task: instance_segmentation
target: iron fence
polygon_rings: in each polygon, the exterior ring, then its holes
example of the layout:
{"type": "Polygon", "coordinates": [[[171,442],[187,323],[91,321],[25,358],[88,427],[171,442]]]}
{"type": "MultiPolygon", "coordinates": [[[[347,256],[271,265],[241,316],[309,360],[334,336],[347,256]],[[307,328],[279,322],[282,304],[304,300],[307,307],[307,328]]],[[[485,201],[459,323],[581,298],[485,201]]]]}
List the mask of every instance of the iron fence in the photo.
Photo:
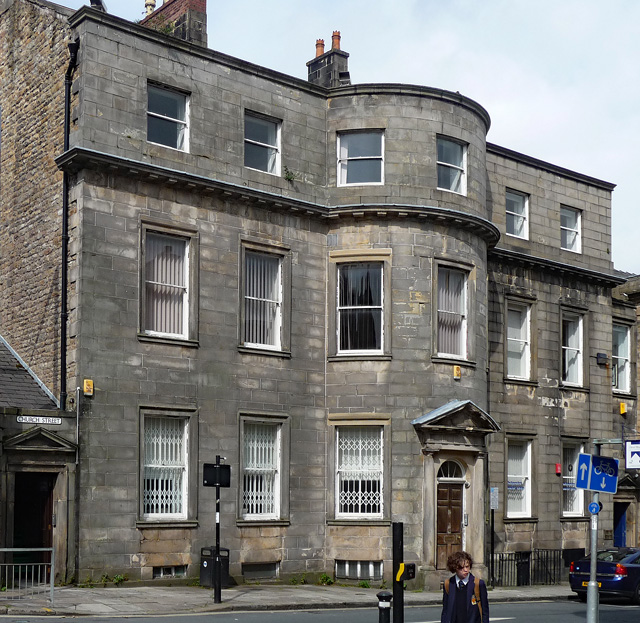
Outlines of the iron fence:
{"type": "Polygon", "coordinates": [[[494,553],[494,585],[499,586],[521,586],[535,584],[552,585],[562,582],[563,565],[562,550],[558,549],[535,549],[531,551],[494,553]]]}
{"type": "Polygon", "coordinates": [[[54,605],[54,583],[55,553],[53,548],[0,548],[0,600],[17,600],[36,595],[44,595],[49,594],[49,600],[52,606],[54,605]]]}

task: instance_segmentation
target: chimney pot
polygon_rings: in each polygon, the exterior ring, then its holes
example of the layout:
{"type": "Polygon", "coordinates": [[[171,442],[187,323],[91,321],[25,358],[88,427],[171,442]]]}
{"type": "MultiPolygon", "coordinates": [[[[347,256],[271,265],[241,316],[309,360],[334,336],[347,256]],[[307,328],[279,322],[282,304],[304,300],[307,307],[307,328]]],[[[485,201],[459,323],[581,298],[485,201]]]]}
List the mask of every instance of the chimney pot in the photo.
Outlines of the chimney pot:
{"type": "Polygon", "coordinates": [[[149,15],[155,11],[156,7],[156,1],[154,0],[145,0],[145,5],[146,15],[149,15]]]}
{"type": "Polygon", "coordinates": [[[316,44],[316,58],[324,54],[324,40],[322,39],[317,39],[316,44]]]}
{"type": "Polygon", "coordinates": [[[340,31],[334,31],[332,37],[332,49],[340,50],[340,40],[341,38],[340,31]]]}

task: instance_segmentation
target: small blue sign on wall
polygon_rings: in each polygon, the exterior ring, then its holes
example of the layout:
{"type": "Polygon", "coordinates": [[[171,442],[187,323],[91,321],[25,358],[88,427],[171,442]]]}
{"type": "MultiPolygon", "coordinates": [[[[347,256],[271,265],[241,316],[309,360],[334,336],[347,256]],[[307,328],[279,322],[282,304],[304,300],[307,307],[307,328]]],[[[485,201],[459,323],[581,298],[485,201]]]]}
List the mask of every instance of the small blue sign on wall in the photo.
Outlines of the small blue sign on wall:
{"type": "Polygon", "coordinates": [[[580,453],[578,459],[578,472],[575,487],[594,491],[610,493],[616,493],[618,481],[618,460],[613,458],[596,455],[590,455],[580,453]]]}

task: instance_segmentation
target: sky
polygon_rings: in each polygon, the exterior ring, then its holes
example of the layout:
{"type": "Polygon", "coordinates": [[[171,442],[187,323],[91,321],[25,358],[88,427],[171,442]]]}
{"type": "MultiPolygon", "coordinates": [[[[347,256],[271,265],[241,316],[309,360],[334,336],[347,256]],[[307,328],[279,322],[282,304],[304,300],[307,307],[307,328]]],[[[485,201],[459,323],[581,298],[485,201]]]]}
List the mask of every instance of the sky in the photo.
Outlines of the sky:
{"type": "MultiPolygon", "coordinates": [[[[212,49],[307,80],[307,63],[315,54],[315,39],[322,38],[329,50],[333,30],[341,31],[341,49],[349,53],[349,69],[352,83],[409,83],[457,91],[481,104],[490,113],[492,124],[487,139],[494,144],[618,185],[613,193],[612,257],[617,269],[640,275],[640,216],[634,191],[640,160],[640,1],[631,0],[325,0],[316,3],[299,0],[207,0],[208,44],[212,49]]],[[[106,0],[108,12],[131,21],[144,17],[144,0],[106,0]]],[[[76,9],[90,0],[57,0],[61,4],[76,9]]]]}

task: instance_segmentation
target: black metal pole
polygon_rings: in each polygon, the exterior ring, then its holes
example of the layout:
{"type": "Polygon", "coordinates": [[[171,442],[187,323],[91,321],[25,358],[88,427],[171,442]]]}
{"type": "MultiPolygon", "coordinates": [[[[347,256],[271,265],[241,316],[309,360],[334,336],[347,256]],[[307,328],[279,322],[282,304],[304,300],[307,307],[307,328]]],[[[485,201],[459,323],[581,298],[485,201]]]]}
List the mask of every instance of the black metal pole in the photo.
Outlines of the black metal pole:
{"type": "Polygon", "coordinates": [[[403,563],[403,522],[393,522],[392,527],[393,585],[393,597],[392,601],[393,611],[393,623],[404,623],[404,588],[402,580],[398,581],[397,578],[401,563],[403,563]]]}
{"type": "MultiPolygon", "coordinates": [[[[214,572],[213,585],[214,583],[214,603],[221,603],[221,573],[220,540],[220,486],[218,482],[215,487],[216,493],[216,540],[215,549],[214,572]]],[[[216,459],[216,465],[220,465],[221,456],[217,454],[216,459]]]]}

